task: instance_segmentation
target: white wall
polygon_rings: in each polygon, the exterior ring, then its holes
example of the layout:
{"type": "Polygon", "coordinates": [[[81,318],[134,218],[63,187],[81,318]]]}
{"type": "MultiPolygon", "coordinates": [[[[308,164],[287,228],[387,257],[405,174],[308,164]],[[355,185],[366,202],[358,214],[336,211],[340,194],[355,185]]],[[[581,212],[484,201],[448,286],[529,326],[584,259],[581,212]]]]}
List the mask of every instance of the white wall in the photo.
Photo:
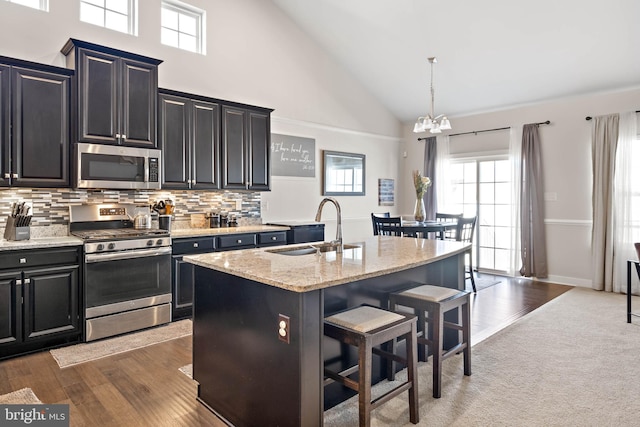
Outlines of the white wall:
{"type": "MultiPolygon", "coordinates": [[[[361,153],[367,156],[367,195],[363,197],[339,197],[345,219],[345,240],[358,239],[370,227],[369,212],[380,210],[377,205],[377,178],[398,179],[397,163],[399,142],[402,134],[402,124],[374,98],[348,73],[303,33],[272,2],[260,0],[188,0],[189,4],[207,10],[206,55],[194,54],[159,44],[160,0],[139,0],[140,25],[137,37],[108,30],[79,21],[78,0],[50,0],[50,11],[46,13],[0,0],[0,55],[60,66],[65,66],[65,59],[59,50],[70,37],[116,48],[164,60],[159,69],[159,83],[161,87],[250,104],[274,108],[272,127],[274,133],[298,135],[316,139],[316,159],[321,161],[321,149],[361,153]]],[[[274,177],[271,192],[262,195],[269,208],[263,214],[265,222],[286,219],[312,220],[321,197],[321,163],[317,163],[316,179],[289,179],[274,177]]],[[[327,236],[335,232],[331,221],[332,215],[329,208],[323,216],[329,219],[327,236]]]]}
{"type": "MultiPolygon", "coordinates": [[[[455,133],[512,126],[520,127],[524,124],[550,120],[552,124],[540,127],[544,188],[546,193],[555,193],[557,200],[545,202],[545,223],[550,281],[585,286],[591,285],[590,250],[592,213],[591,208],[591,189],[592,183],[591,160],[591,122],[585,120],[585,116],[594,116],[640,109],[640,89],[636,88],[624,91],[577,97],[464,117],[450,118],[454,129],[449,133],[455,133]]],[[[402,170],[422,169],[423,145],[416,142],[417,137],[407,124],[404,132],[405,140],[400,151],[408,151],[408,157],[402,170]]],[[[476,139],[478,151],[491,148],[489,144],[508,141],[508,131],[479,134],[476,139]]],[[[409,172],[401,173],[403,181],[400,193],[411,196],[411,185],[409,172]]],[[[400,203],[400,209],[406,211],[411,209],[413,201],[410,197],[404,197],[400,203]]],[[[465,145],[471,150],[469,143],[471,137],[465,137],[465,145]]],[[[457,137],[450,138],[453,144],[457,137]]]]}

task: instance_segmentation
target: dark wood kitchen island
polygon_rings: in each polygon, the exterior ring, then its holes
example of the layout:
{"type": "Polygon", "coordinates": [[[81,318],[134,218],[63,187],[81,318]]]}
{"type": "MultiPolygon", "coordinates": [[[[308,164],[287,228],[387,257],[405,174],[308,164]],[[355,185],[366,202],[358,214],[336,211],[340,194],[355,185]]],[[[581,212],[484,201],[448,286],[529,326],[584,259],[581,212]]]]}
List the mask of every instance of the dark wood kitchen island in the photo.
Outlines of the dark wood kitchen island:
{"type": "MultiPolygon", "coordinates": [[[[323,317],[338,311],[364,303],[387,308],[388,294],[422,282],[464,290],[464,254],[471,246],[458,242],[386,236],[377,236],[354,244],[359,247],[346,249],[341,254],[334,251],[293,256],[273,251],[293,249],[297,246],[267,248],[186,256],[184,260],[196,265],[195,278],[193,328],[193,378],[199,383],[198,399],[230,424],[237,426],[323,426],[323,410],[351,396],[337,383],[323,389],[323,363],[345,363],[345,359],[354,359],[355,353],[341,354],[340,345],[323,336],[323,317]]],[[[374,379],[381,379],[383,370],[374,364],[374,379]]]]}

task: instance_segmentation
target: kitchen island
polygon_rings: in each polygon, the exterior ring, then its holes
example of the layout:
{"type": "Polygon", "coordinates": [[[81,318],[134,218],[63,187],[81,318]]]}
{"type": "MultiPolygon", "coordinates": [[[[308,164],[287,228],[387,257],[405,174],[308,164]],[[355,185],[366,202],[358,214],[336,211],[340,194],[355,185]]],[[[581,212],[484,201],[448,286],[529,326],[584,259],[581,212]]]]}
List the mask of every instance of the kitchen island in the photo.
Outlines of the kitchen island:
{"type": "MultiPolygon", "coordinates": [[[[352,350],[342,351],[342,346],[323,336],[323,318],[338,311],[363,304],[387,307],[389,293],[426,283],[464,290],[464,253],[470,249],[470,245],[458,242],[385,236],[376,236],[344,248],[343,254],[335,251],[294,256],[282,254],[280,247],[185,256],[184,260],[196,265],[193,325],[193,378],[199,383],[198,398],[205,405],[234,426],[322,426],[323,410],[349,397],[350,393],[336,383],[323,389],[323,364],[330,363],[345,365],[356,359],[352,350]]],[[[382,367],[374,365],[374,379],[380,380],[383,373],[382,367]]]]}

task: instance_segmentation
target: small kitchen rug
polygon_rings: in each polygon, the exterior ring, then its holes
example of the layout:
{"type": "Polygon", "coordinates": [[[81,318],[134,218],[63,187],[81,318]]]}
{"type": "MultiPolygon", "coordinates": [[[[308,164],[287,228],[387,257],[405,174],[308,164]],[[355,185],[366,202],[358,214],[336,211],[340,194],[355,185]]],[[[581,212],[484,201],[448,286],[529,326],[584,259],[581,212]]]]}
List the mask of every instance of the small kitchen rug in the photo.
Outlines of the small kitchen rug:
{"type": "Polygon", "coordinates": [[[2,395],[0,395],[0,404],[4,405],[5,404],[43,404],[40,400],[30,388],[24,388],[19,390],[2,395]]]}
{"type": "Polygon", "coordinates": [[[191,364],[189,364],[184,366],[179,368],[179,369],[183,374],[192,379],[193,379],[193,365],[191,364]]]}
{"type": "Polygon", "coordinates": [[[112,338],[105,339],[89,343],[84,343],[52,350],[49,351],[58,364],[60,368],[64,368],[133,350],[178,338],[191,335],[192,331],[192,324],[191,320],[187,319],[161,326],[112,338]]]}

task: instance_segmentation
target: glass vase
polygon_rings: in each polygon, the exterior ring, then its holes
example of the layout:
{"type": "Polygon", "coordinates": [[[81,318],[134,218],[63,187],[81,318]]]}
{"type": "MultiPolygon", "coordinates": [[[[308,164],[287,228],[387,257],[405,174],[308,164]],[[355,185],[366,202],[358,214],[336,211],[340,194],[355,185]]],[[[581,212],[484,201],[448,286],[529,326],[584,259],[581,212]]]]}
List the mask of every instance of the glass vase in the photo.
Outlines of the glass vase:
{"type": "Polygon", "coordinates": [[[414,217],[415,221],[422,222],[425,220],[426,216],[426,212],[425,205],[423,197],[417,197],[415,204],[414,213],[414,217]]]}

